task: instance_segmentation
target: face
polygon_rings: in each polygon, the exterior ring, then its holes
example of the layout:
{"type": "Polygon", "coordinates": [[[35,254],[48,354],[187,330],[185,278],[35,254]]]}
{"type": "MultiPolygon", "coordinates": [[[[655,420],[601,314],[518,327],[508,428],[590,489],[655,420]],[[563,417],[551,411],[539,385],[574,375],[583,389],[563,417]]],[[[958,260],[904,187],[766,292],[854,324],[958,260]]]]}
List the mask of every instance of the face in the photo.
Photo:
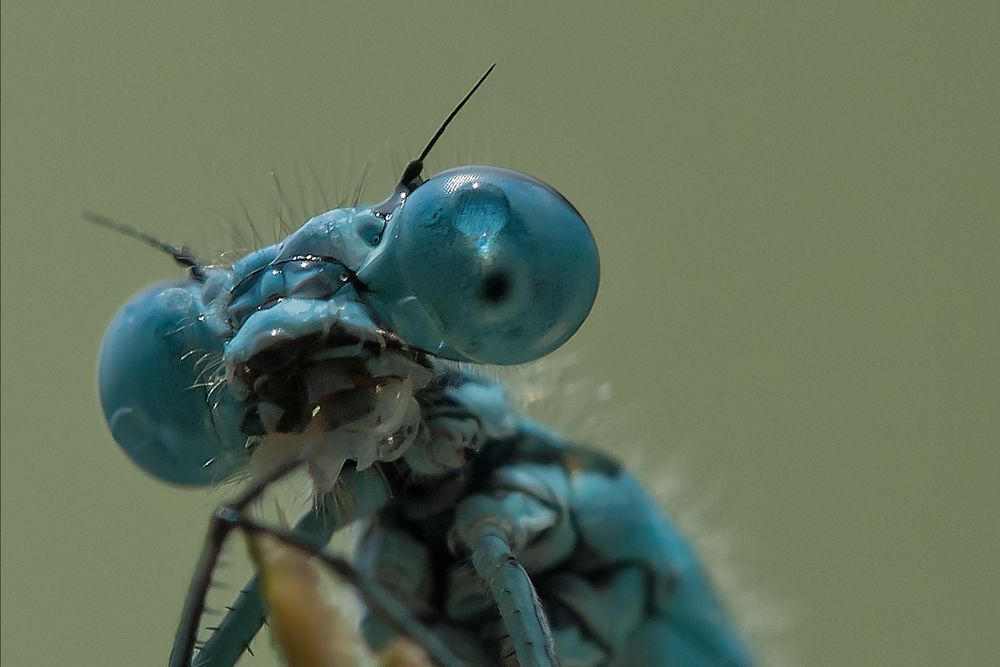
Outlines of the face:
{"type": "Polygon", "coordinates": [[[178,484],[211,484],[247,466],[267,468],[292,456],[305,456],[319,484],[332,484],[345,460],[356,461],[359,468],[400,457],[417,436],[421,420],[419,394],[451,360],[487,364],[516,364],[534,360],[564,343],[584,321],[596,294],[599,275],[596,245],[582,217],[558,192],[536,179],[502,168],[469,166],[446,171],[425,181],[415,178],[381,204],[334,210],[313,218],[280,243],[253,252],[231,266],[208,268],[195,279],[156,287],[137,296],[119,314],[105,336],[100,367],[101,398],[112,434],[136,463],[158,477],[178,484]]]}

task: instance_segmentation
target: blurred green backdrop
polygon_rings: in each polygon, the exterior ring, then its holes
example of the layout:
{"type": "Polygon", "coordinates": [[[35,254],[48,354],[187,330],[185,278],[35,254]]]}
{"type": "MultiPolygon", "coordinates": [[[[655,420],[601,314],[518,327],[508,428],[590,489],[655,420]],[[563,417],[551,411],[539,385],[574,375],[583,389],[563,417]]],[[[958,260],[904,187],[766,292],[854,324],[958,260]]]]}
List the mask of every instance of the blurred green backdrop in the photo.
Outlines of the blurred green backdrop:
{"type": "MultiPolygon", "coordinates": [[[[106,434],[95,395],[95,363],[102,330],[124,299],[151,281],[181,275],[166,258],[80,221],[83,208],[108,213],[169,240],[212,251],[236,245],[226,220],[240,218],[239,196],[264,221],[275,217],[271,171],[321,209],[307,166],[310,160],[327,189],[348,196],[370,158],[368,193],[379,198],[450,107],[491,61],[500,63],[495,75],[447,134],[431,161],[432,171],[464,162],[491,162],[538,175],[562,190],[590,220],[603,255],[603,284],[593,316],[571,344],[588,376],[608,381],[615,391],[602,432],[621,433],[611,449],[642,439],[646,461],[680,457],[693,504],[713,495],[706,523],[732,537],[729,559],[748,587],[779,605],[790,620],[776,644],[798,665],[995,665],[998,600],[998,313],[1000,103],[996,76],[1000,11],[990,2],[600,3],[248,3],[2,3],[2,660],[5,665],[162,665],[209,511],[226,492],[176,491],[133,470],[106,434]]],[[[750,607],[751,623],[778,621],[769,605],[750,607]]]]}

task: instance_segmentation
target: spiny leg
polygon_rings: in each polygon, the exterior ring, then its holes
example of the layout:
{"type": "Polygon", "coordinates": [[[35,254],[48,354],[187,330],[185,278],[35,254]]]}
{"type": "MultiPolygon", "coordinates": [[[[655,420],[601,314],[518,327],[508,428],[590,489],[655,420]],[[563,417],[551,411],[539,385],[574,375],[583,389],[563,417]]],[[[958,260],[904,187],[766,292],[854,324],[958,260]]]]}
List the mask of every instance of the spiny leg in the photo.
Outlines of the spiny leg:
{"type": "MultiPolygon", "coordinates": [[[[192,659],[191,664],[195,667],[213,665],[229,666],[236,663],[264,622],[265,612],[261,594],[259,577],[255,575],[241,590],[239,596],[227,609],[227,613],[217,626],[209,629],[213,632],[192,659]]],[[[294,531],[304,538],[318,545],[327,544],[339,525],[324,505],[318,505],[315,509],[303,515],[296,524],[294,531]]]]}
{"type": "Polygon", "coordinates": [[[558,528],[565,522],[559,507],[543,501],[525,490],[502,486],[502,476],[496,473],[494,482],[501,482],[492,492],[469,496],[458,504],[451,537],[457,547],[470,553],[473,566],[477,574],[487,585],[500,613],[504,628],[513,646],[512,654],[501,657],[506,660],[514,656],[521,667],[552,667],[559,664],[549,623],[534,586],[518,555],[530,555],[535,568],[544,562],[555,563],[573,548],[572,535],[558,528]]]}
{"type": "MultiPolygon", "coordinates": [[[[441,604],[441,593],[455,590],[451,584],[443,582],[437,575],[444,559],[430,549],[426,542],[398,525],[390,515],[368,527],[365,535],[356,547],[352,562],[361,573],[373,580],[420,619],[447,644],[450,650],[468,665],[491,665],[490,654],[476,631],[463,625],[458,618],[450,618],[441,604]]],[[[379,616],[369,612],[364,615],[360,629],[367,644],[374,650],[379,651],[393,647],[397,633],[379,616]]],[[[474,582],[463,589],[480,601],[484,598],[483,586],[471,569],[463,567],[460,571],[474,582]]]]}
{"type": "Polygon", "coordinates": [[[514,555],[506,538],[498,531],[484,531],[472,552],[472,560],[475,570],[488,586],[500,612],[505,627],[514,646],[514,655],[521,667],[553,667],[559,664],[547,618],[530,577],[514,555]]]}
{"type": "MultiPolygon", "coordinates": [[[[228,517],[233,513],[239,516],[274,483],[288,475],[299,465],[300,461],[291,461],[270,475],[256,482],[234,501],[226,504],[213,517],[202,553],[189,588],[169,663],[170,667],[184,667],[210,664],[214,667],[229,667],[235,664],[264,622],[264,609],[256,576],[250,581],[205,643],[196,658],[192,658],[205,599],[223,542],[234,527],[228,517]]],[[[328,497],[318,502],[315,508],[300,519],[295,529],[302,539],[319,546],[326,545],[336,530],[360,518],[371,516],[388,501],[390,494],[381,475],[373,470],[362,472],[345,469],[335,491],[336,503],[328,497]]]]}
{"type": "Polygon", "coordinates": [[[349,562],[328,552],[311,541],[295,533],[265,526],[236,512],[223,508],[219,515],[219,520],[229,524],[231,528],[238,527],[253,535],[266,535],[285,545],[317,558],[329,569],[353,586],[357,591],[361,600],[371,612],[382,618],[399,634],[408,638],[423,649],[434,662],[445,667],[463,667],[462,663],[450,652],[441,639],[416,620],[402,604],[367,576],[361,573],[349,562]]]}
{"type": "MultiPolygon", "coordinates": [[[[180,623],[178,627],[169,663],[170,667],[186,667],[191,661],[191,657],[196,641],[199,622],[205,607],[205,600],[218,559],[225,539],[233,527],[219,520],[218,513],[211,521],[202,551],[186,596],[180,623]]],[[[285,477],[301,464],[300,460],[292,460],[265,477],[256,481],[237,498],[219,511],[230,509],[237,512],[241,512],[264,493],[271,484],[285,477]]]]}

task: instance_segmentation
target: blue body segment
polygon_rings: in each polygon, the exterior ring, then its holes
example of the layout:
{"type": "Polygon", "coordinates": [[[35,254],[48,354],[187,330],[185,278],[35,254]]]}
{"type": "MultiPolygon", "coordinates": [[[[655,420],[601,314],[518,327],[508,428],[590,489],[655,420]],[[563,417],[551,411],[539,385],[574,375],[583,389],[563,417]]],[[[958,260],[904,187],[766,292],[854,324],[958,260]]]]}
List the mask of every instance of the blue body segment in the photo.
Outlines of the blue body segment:
{"type": "MultiPolygon", "coordinates": [[[[226,266],[205,267],[178,250],[174,255],[192,268],[188,281],[148,289],[126,305],[106,332],[100,364],[100,396],[112,435],[136,464],[166,482],[204,486],[248,468],[253,479],[271,481],[301,462],[311,475],[319,507],[336,508],[330,516],[308,515],[299,526],[317,551],[332,531],[358,520],[368,525],[354,562],[374,600],[386,591],[429,638],[468,664],[585,667],[605,665],[750,665],[752,660],[693,550],[631,475],[603,454],[572,444],[530,422],[512,407],[502,386],[477,374],[469,364],[516,364],[539,358],[561,345],[579,328],[593,304],[599,283],[599,257],[593,238],[580,213],[554,189],[531,177],[496,167],[467,166],[423,180],[408,167],[398,189],[382,204],[338,209],[314,217],[282,241],[226,266]]],[[[256,488],[215,515],[179,628],[171,665],[188,667],[211,568],[229,529],[253,527],[241,513],[262,490],[256,488]]],[[[262,601],[251,583],[192,664],[232,665],[260,627],[262,601]]],[[[388,642],[400,620],[373,612],[364,622],[365,635],[374,647],[388,642]]]]}
{"type": "MultiPolygon", "coordinates": [[[[510,436],[489,440],[465,469],[432,487],[412,480],[403,496],[383,509],[359,547],[358,560],[372,577],[410,606],[416,616],[449,628],[452,635],[464,634],[464,643],[489,654],[490,646],[499,645],[501,654],[515,650],[521,664],[550,664],[533,652],[544,652],[545,640],[531,633],[548,631],[561,665],[572,667],[599,665],[652,666],[751,665],[752,659],[693,550],[632,475],[605,455],[574,445],[522,418],[510,436]],[[537,592],[493,599],[483,595],[480,579],[492,580],[480,560],[505,545],[532,581],[537,592]],[[394,576],[406,554],[433,553],[444,561],[424,568],[421,575],[394,576]],[[522,622],[535,616],[537,608],[545,611],[547,623],[524,626],[522,622]],[[489,549],[477,549],[483,538],[494,540],[489,549]],[[467,566],[471,555],[477,573],[467,566]],[[504,603],[514,605],[505,615],[504,603]]],[[[505,590],[518,590],[517,574],[498,571],[493,580],[505,590]]],[[[378,642],[384,631],[376,618],[365,623],[371,641],[378,642]]],[[[474,651],[460,655],[475,665],[474,651]]],[[[482,382],[469,377],[466,384],[482,382]]]]}

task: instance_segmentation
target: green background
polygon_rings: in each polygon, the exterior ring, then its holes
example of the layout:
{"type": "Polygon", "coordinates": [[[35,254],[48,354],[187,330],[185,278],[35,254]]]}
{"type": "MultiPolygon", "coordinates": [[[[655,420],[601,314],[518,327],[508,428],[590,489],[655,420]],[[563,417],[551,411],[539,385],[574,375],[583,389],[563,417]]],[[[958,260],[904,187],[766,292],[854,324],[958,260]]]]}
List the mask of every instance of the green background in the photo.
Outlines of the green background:
{"type": "MultiPolygon", "coordinates": [[[[165,257],[81,221],[82,209],[101,211],[203,252],[237,246],[227,220],[239,219],[241,196],[270,237],[276,198],[271,169],[297,200],[300,181],[313,213],[323,208],[306,166],[310,160],[328,190],[349,198],[369,158],[368,196],[379,199],[449,108],[490,62],[498,70],[445,137],[430,162],[432,171],[468,161],[500,164],[540,176],[564,192],[591,222],[603,258],[603,283],[592,317],[568,347],[579,360],[571,375],[609,382],[613,397],[589,412],[605,447],[629,452],[642,442],[645,478],[683,477],[685,489],[670,504],[728,543],[728,562],[750,593],[732,597],[758,641],[771,660],[808,665],[995,665],[1000,611],[998,473],[1000,136],[997,72],[1000,12],[994,2],[318,3],[44,3],[21,1],[2,4],[2,660],[4,665],[162,665],[208,513],[230,490],[178,492],[132,469],[106,433],[95,395],[95,363],[102,331],[124,299],[151,281],[181,275],[165,257]]],[[[547,400],[579,413],[584,398],[566,382],[547,400]]]]}

